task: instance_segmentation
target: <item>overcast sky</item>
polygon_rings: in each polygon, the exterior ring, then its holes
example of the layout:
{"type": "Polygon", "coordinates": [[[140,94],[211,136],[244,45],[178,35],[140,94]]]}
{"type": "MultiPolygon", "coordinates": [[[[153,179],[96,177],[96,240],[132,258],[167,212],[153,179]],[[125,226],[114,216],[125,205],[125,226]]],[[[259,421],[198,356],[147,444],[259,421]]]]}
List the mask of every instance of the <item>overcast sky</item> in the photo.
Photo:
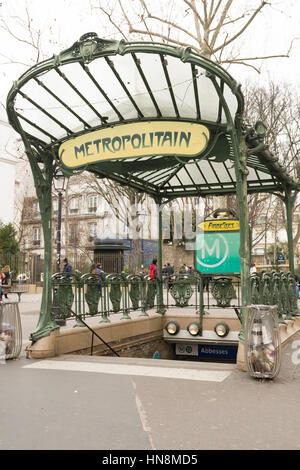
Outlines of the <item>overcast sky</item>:
{"type": "MultiPolygon", "coordinates": [[[[300,73],[300,39],[300,0],[269,0],[271,5],[264,8],[263,13],[259,15],[244,38],[235,43],[235,48],[241,48],[243,56],[255,56],[279,54],[285,54],[294,38],[293,47],[289,58],[264,60],[260,76],[249,67],[235,66],[228,70],[236,80],[244,84],[249,80],[265,83],[270,78],[277,82],[289,82],[299,93],[300,73]]],[[[9,26],[12,34],[20,38],[29,39],[29,34],[22,25],[22,21],[27,21],[24,8],[27,4],[30,13],[30,17],[34,29],[43,31],[41,36],[43,56],[41,60],[70,46],[83,34],[90,31],[96,31],[99,37],[113,37],[121,39],[117,34],[112,34],[107,27],[106,18],[98,13],[91,16],[90,0],[2,0],[0,9],[0,13],[9,26]]],[[[1,102],[5,103],[7,94],[13,83],[35,60],[36,51],[25,42],[20,42],[7,32],[0,28],[0,73],[1,87],[0,92],[1,102]]],[[[257,6],[258,0],[247,0],[247,6],[257,6]]],[[[241,7],[245,0],[235,0],[235,4],[241,7]]],[[[5,113],[2,106],[0,118],[5,120],[5,113]]],[[[124,7],[134,0],[123,0],[124,7]]],[[[174,6],[178,5],[178,0],[173,0],[174,6]]],[[[159,0],[152,0],[152,5],[159,0]]],[[[261,65],[260,61],[255,65],[261,65]]]]}

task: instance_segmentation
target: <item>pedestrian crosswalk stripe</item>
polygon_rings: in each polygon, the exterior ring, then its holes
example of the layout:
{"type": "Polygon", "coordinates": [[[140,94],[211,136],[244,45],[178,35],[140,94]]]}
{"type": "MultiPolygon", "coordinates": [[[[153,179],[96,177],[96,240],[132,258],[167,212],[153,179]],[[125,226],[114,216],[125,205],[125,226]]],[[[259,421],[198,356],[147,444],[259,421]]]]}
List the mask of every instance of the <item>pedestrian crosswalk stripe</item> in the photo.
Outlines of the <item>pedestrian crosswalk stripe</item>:
{"type": "Polygon", "coordinates": [[[149,377],[176,379],[215,382],[221,382],[227,378],[231,373],[233,371],[221,370],[206,370],[194,368],[184,368],[152,366],[125,364],[88,362],[57,360],[42,360],[23,367],[23,368],[28,369],[60,370],[76,372],[87,372],[107,374],[112,374],[149,377]]]}

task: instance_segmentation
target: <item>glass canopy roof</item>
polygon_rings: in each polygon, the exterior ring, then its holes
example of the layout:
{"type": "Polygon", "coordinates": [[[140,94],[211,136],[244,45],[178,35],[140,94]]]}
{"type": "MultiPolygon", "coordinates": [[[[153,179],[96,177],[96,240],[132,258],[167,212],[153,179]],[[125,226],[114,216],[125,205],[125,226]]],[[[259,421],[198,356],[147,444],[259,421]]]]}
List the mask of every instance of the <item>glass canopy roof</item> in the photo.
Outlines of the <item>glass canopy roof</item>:
{"type": "MultiPolygon", "coordinates": [[[[40,152],[55,154],[58,164],[62,164],[60,148],[71,139],[96,131],[119,129],[119,133],[126,141],[126,124],[139,123],[142,135],[143,123],[167,121],[171,127],[175,123],[201,123],[206,127],[209,138],[205,146],[191,155],[181,154],[180,147],[175,153],[167,144],[177,133],[160,133],[165,144],[161,155],[143,141],[144,155],[136,156],[134,151],[121,158],[111,147],[107,146],[105,159],[98,158],[71,168],[62,167],[66,175],[87,169],[100,177],[106,177],[154,196],[171,198],[189,195],[227,194],[234,193],[236,189],[235,157],[232,142],[232,130],[237,117],[243,114],[243,97],[237,84],[227,72],[215,64],[190,50],[162,44],[141,42],[108,41],[99,39],[95,33],[88,33],[70,48],[58,55],[33,67],[16,81],[8,96],[7,107],[10,123],[19,132],[40,152]]],[[[281,190],[285,187],[298,188],[298,183],[289,176],[271,153],[265,148],[257,154],[251,154],[250,147],[256,147],[259,137],[253,132],[248,144],[248,192],[281,190]]],[[[90,147],[76,147],[77,151],[87,155],[90,147]]]]}

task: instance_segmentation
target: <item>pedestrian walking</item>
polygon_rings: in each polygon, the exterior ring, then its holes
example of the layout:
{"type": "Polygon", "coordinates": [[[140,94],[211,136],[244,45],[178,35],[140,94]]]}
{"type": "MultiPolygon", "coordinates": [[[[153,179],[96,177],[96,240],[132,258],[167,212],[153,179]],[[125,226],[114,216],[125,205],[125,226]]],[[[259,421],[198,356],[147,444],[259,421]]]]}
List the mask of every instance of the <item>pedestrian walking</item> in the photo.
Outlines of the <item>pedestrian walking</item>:
{"type": "Polygon", "coordinates": [[[5,298],[8,299],[8,297],[7,293],[11,286],[10,265],[7,265],[2,268],[2,274],[1,272],[2,278],[2,291],[5,298]]]}
{"type": "Polygon", "coordinates": [[[173,280],[171,276],[174,274],[174,268],[169,264],[171,263],[167,263],[166,269],[166,273],[168,281],[168,287],[170,290],[171,286],[172,288],[173,280]]]}
{"type": "Polygon", "coordinates": [[[72,272],[72,267],[70,263],[69,263],[67,258],[64,258],[63,263],[64,267],[63,268],[63,273],[65,273],[69,277],[72,272]]]}
{"type": "Polygon", "coordinates": [[[2,280],[4,279],[4,275],[3,277],[1,272],[0,274],[0,302],[2,302],[2,280]]]}
{"type": "Polygon", "coordinates": [[[147,293],[145,306],[148,308],[152,308],[154,305],[154,300],[156,293],[156,281],[158,277],[157,259],[153,259],[152,263],[149,267],[149,279],[147,293]]]}
{"type": "Polygon", "coordinates": [[[101,285],[102,277],[102,265],[101,263],[97,263],[96,268],[96,273],[98,277],[98,286],[100,297],[102,296],[102,283],[101,285]]]}
{"type": "Polygon", "coordinates": [[[297,298],[299,298],[300,288],[300,276],[296,275],[294,276],[295,280],[296,294],[297,298]]]}
{"type": "Polygon", "coordinates": [[[152,263],[149,268],[149,275],[150,279],[157,279],[158,276],[157,261],[156,259],[153,259],[152,263]]]}

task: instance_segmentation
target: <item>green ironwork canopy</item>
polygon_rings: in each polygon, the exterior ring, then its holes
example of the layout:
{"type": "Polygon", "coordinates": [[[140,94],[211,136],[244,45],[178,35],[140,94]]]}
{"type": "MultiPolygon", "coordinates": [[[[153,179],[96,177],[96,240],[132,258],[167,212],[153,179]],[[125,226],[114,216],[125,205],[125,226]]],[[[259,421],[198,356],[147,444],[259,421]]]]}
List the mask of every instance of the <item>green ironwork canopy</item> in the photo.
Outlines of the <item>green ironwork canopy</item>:
{"type": "MultiPolygon", "coordinates": [[[[266,128],[260,121],[253,127],[246,126],[243,121],[244,100],[238,84],[224,69],[189,49],[148,42],[130,42],[99,39],[95,33],[87,33],[70,48],[51,58],[32,67],[15,82],[7,97],[7,111],[10,123],[22,137],[31,167],[40,208],[44,239],[44,280],[40,319],[31,339],[35,341],[48,335],[58,327],[51,317],[52,302],[51,291],[52,261],[52,185],[54,172],[60,167],[67,176],[86,170],[90,171],[100,178],[107,178],[150,195],[160,204],[176,197],[217,195],[236,193],[239,208],[242,311],[242,328],[239,338],[243,338],[249,300],[250,260],[247,200],[247,193],[268,192],[277,194],[286,204],[290,272],[294,274],[292,219],[292,209],[300,184],[289,175],[264,143],[266,128]]],[[[158,214],[158,304],[163,314],[162,253],[162,210],[161,205],[158,214]]]]}
{"type": "MultiPolygon", "coordinates": [[[[31,68],[16,81],[8,96],[7,105],[9,121],[18,132],[23,131],[31,146],[37,149],[37,158],[50,152],[55,158],[58,164],[62,164],[60,146],[71,139],[96,131],[117,129],[121,140],[109,140],[117,145],[101,149],[106,153],[103,160],[91,159],[87,165],[83,158],[80,166],[70,168],[62,165],[67,175],[87,169],[102,178],[108,178],[160,199],[196,195],[200,196],[236,193],[235,150],[232,141],[232,131],[238,124],[242,129],[243,96],[237,83],[225,70],[189,49],[148,42],[130,42],[99,39],[95,33],[88,33],[67,50],[31,68]],[[184,141],[174,154],[168,144],[177,137],[176,131],[171,132],[172,124],[181,123],[182,127],[187,123],[202,124],[207,131],[205,146],[191,155],[182,154],[184,141]],[[128,133],[125,126],[131,123],[140,123],[140,129],[149,122],[156,123],[155,131],[146,134],[141,131],[131,144],[145,147],[144,153],[137,156],[128,149],[126,158],[117,156],[116,147],[127,143],[128,133]],[[156,141],[155,154],[149,143],[149,136],[156,141]]],[[[284,169],[263,143],[264,131],[260,126],[254,129],[245,128],[247,151],[247,192],[283,191],[287,187],[294,190],[299,185],[284,169]]],[[[82,158],[90,149],[90,140],[87,147],[79,147],[82,158]]],[[[188,139],[189,133],[185,132],[183,136],[188,139]]]]}

